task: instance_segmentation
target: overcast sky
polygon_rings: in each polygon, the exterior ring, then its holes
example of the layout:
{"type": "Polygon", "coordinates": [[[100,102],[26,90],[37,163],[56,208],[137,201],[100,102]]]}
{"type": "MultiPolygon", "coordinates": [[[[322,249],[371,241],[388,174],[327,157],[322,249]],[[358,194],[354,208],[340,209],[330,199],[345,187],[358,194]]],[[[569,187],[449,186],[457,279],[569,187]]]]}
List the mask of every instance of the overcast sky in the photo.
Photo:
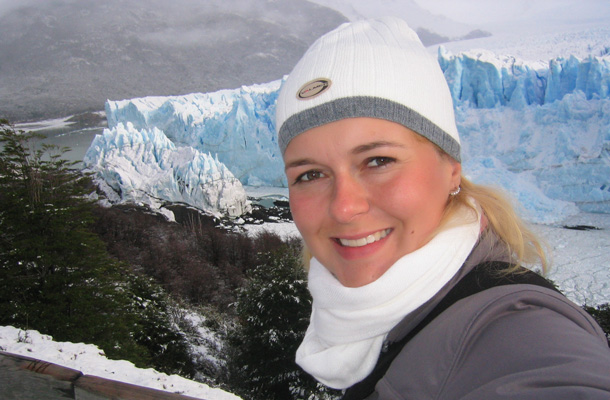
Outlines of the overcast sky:
{"type": "Polygon", "coordinates": [[[0,0],[0,16],[4,15],[5,13],[21,6],[29,5],[46,4],[51,3],[55,0],[0,0]]]}
{"type": "MultiPolygon", "coordinates": [[[[435,14],[440,14],[459,22],[485,27],[489,27],[498,24],[509,26],[513,23],[523,22],[533,24],[578,24],[582,22],[605,24],[610,17],[610,0],[412,0],[421,7],[435,14]]],[[[0,16],[9,11],[24,5],[51,4],[55,2],[75,2],[84,0],[0,0],[0,16]]],[[[365,2],[375,1],[392,3],[405,0],[364,0],[365,2]]],[[[351,3],[352,0],[334,0],[344,3],[351,3]]],[[[234,0],[227,0],[226,5],[230,7],[234,0]]],[[[353,0],[356,4],[363,0],[353,0]]],[[[319,3],[334,1],[325,0],[319,3]]]]}
{"type": "Polygon", "coordinates": [[[605,0],[414,0],[418,5],[436,14],[441,14],[457,21],[471,24],[478,23],[494,24],[515,21],[537,20],[542,24],[546,23],[545,19],[552,19],[558,22],[564,22],[599,19],[600,21],[610,15],[610,0],[605,0]]]}

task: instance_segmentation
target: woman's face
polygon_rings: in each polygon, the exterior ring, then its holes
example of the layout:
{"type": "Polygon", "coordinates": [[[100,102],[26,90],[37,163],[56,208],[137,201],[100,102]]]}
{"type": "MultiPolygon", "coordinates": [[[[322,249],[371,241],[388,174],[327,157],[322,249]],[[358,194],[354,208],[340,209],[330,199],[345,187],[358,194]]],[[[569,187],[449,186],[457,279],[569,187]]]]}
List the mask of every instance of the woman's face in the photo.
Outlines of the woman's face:
{"type": "Polygon", "coordinates": [[[284,154],[285,169],[289,185],[290,204],[294,221],[311,252],[346,287],[358,287],[373,282],[386,272],[398,259],[426,244],[439,224],[451,191],[455,190],[460,183],[461,165],[448,156],[442,155],[433,144],[402,125],[374,118],[350,118],[327,124],[307,131],[294,138],[288,146],[284,154]]]}

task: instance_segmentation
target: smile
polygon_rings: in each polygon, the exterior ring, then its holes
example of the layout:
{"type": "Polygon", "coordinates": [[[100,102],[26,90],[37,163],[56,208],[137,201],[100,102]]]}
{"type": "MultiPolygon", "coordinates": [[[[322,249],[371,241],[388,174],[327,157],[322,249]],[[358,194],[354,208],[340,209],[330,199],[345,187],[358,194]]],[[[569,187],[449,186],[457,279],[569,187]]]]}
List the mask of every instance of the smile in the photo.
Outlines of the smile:
{"type": "Polygon", "coordinates": [[[380,231],[363,238],[353,240],[347,239],[338,239],[339,243],[343,246],[348,247],[361,247],[378,241],[386,237],[391,231],[391,229],[385,229],[387,230],[380,231]]]}

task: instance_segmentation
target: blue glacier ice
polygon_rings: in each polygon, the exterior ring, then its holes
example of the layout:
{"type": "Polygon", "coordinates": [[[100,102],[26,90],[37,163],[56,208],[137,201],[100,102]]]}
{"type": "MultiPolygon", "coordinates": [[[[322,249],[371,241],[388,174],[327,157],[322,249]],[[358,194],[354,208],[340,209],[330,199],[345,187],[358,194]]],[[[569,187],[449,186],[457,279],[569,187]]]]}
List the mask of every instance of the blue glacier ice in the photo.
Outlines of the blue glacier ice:
{"type": "Polygon", "coordinates": [[[277,150],[277,138],[274,132],[275,121],[275,104],[281,82],[280,80],[264,85],[255,85],[234,90],[223,90],[212,93],[196,93],[183,96],[161,97],[149,97],[120,101],[109,101],[105,104],[109,128],[113,129],[120,123],[131,122],[136,130],[160,129],[176,146],[188,146],[203,152],[214,154],[219,161],[230,167],[231,172],[244,184],[255,186],[285,186],[285,178],[276,171],[283,172],[283,164],[281,156],[277,150]]]}
{"type": "Polygon", "coordinates": [[[562,99],[567,95],[576,92],[583,92],[587,100],[599,98],[608,99],[610,94],[610,57],[600,57],[590,56],[584,59],[573,57],[551,59],[548,63],[536,62],[525,62],[510,56],[498,56],[485,50],[462,52],[454,56],[440,46],[438,59],[456,104],[467,103],[470,107],[481,108],[493,108],[504,106],[520,109],[527,106],[547,104],[562,99]]]}
{"type": "Polygon", "coordinates": [[[515,109],[505,106],[488,109],[473,108],[462,105],[456,107],[456,117],[463,147],[463,170],[475,182],[495,185],[506,189],[524,207],[526,216],[530,221],[546,223],[556,222],[579,211],[606,213],[610,212],[610,100],[606,99],[587,100],[585,93],[577,91],[551,103],[515,109]]]}
{"type": "MultiPolygon", "coordinates": [[[[525,62],[510,56],[500,56],[484,51],[468,51],[454,55],[440,47],[438,58],[452,93],[463,149],[464,171],[473,181],[502,187],[520,204],[525,218],[536,223],[555,223],[581,211],[610,213],[610,56],[581,58],[571,57],[553,59],[548,62],[525,62]]],[[[137,134],[143,145],[138,153],[115,153],[125,139],[95,140],[87,153],[85,164],[97,173],[100,180],[108,182],[120,196],[140,190],[170,201],[176,200],[185,172],[174,166],[178,158],[189,165],[189,183],[194,175],[205,181],[206,174],[215,175],[224,165],[243,186],[286,186],[274,125],[275,103],[282,79],[270,83],[208,93],[196,93],[182,96],[150,97],[106,102],[106,111],[109,127],[103,137],[115,135],[120,132],[137,134]],[[127,175],[134,172],[144,176],[151,167],[156,171],[173,170],[164,181],[139,181],[146,188],[136,188],[127,175]],[[157,153],[166,148],[173,153],[185,152],[181,157],[175,156],[173,165],[157,153]],[[132,171],[117,173],[114,165],[120,162],[134,165],[132,171]],[[210,155],[203,163],[205,153],[210,155]]],[[[236,216],[248,209],[239,195],[231,215],[236,216]]],[[[225,214],[217,205],[220,194],[204,205],[225,214]]],[[[188,202],[193,200],[183,196],[179,201],[188,202]]],[[[226,191],[225,195],[234,195],[238,191],[226,191]]]]}
{"type": "Polygon", "coordinates": [[[166,203],[179,203],[186,204],[219,216],[237,217],[252,210],[243,187],[226,166],[210,155],[201,153],[196,149],[186,146],[177,146],[167,138],[163,132],[156,128],[145,130],[138,130],[128,121],[126,124],[119,123],[111,130],[105,130],[103,134],[95,137],[84,158],[84,163],[88,169],[95,171],[98,183],[112,203],[129,202],[147,205],[159,211],[166,203]]]}

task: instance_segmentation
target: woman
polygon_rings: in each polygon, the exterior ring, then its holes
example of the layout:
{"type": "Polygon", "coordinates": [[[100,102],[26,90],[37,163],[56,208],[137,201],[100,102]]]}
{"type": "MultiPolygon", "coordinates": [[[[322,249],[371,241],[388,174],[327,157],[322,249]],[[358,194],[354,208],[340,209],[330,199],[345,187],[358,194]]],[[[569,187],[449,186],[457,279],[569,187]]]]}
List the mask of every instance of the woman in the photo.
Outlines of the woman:
{"type": "Polygon", "coordinates": [[[347,391],[346,397],[378,399],[506,399],[610,398],[610,354],[604,334],[592,318],[553,289],[536,284],[499,285],[457,301],[444,312],[431,312],[473,270],[501,265],[505,276],[523,264],[538,262],[547,267],[540,243],[515,215],[507,201],[489,189],[469,183],[461,173],[460,144],[449,90],[439,65],[427,53],[415,33],[400,19],[389,18],[345,24],[314,42],[283,84],[277,103],[277,125],[289,186],[291,212],[310,254],[309,287],[314,299],[310,326],[296,356],[299,366],[326,385],[347,391]],[[425,317],[439,313],[427,326],[415,328],[425,317]],[[402,344],[388,362],[387,347],[396,348],[395,342],[402,344]]]}

